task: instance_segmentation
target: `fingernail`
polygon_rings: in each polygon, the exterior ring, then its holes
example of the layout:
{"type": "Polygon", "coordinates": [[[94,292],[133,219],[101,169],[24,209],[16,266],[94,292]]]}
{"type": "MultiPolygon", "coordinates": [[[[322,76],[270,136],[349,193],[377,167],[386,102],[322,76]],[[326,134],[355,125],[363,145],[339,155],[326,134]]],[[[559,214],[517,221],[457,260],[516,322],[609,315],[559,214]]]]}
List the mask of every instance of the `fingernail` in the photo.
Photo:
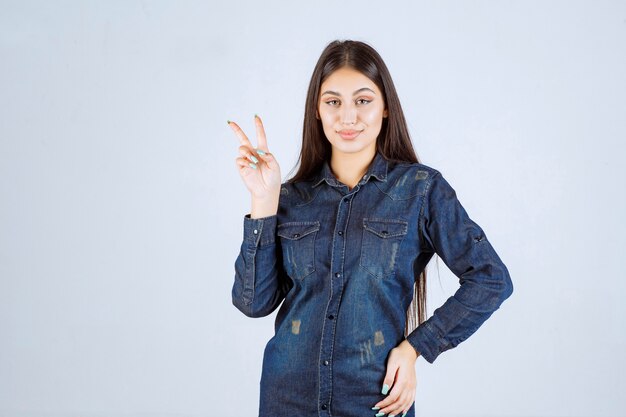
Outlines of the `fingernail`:
{"type": "Polygon", "coordinates": [[[254,115],[255,118],[259,118],[257,114],[254,115]]]}
{"type": "Polygon", "coordinates": [[[379,407],[375,407],[377,406],[370,408],[373,410],[377,410],[381,408],[379,407]]]}
{"type": "Polygon", "coordinates": [[[258,163],[259,162],[257,158],[255,156],[251,155],[250,154],[250,158],[254,163],[258,163]]]}
{"type": "Polygon", "coordinates": [[[265,155],[265,152],[263,150],[256,148],[255,149],[255,150],[258,154],[263,155],[265,155]]]}
{"type": "Polygon", "coordinates": [[[407,411],[405,411],[402,415],[402,417],[404,417],[407,413],[407,411]]]}
{"type": "Polygon", "coordinates": [[[389,414],[389,417],[395,417],[395,415],[391,414],[389,414]]]}
{"type": "Polygon", "coordinates": [[[379,417],[384,416],[385,414],[384,412],[380,412],[378,413],[374,416],[379,417]]]}
{"type": "Polygon", "coordinates": [[[231,121],[229,119],[228,121],[227,119],[227,123],[229,126],[231,121]]]}
{"type": "Polygon", "coordinates": [[[383,392],[381,393],[385,395],[387,394],[389,390],[389,386],[386,384],[384,384],[381,392],[383,392]]]}
{"type": "Polygon", "coordinates": [[[249,166],[255,169],[257,169],[257,168],[256,164],[255,164],[251,162],[250,161],[249,166]]]}

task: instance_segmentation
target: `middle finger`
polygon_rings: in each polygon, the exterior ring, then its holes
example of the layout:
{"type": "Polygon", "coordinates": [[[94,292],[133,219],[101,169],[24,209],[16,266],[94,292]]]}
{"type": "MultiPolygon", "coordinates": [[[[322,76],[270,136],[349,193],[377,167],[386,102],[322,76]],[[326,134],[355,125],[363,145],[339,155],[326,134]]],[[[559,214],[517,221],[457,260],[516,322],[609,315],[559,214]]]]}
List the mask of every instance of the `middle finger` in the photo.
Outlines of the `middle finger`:
{"type": "Polygon", "coordinates": [[[390,404],[384,407],[381,407],[377,414],[383,413],[388,416],[396,416],[402,413],[407,404],[407,395],[403,392],[399,397],[390,404]]]}
{"type": "Polygon", "coordinates": [[[250,148],[254,148],[252,144],[241,128],[234,122],[232,121],[228,121],[229,126],[231,127],[239,139],[241,144],[249,146],[250,148]]]}
{"type": "MultiPolygon", "coordinates": [[[[391,410],[400,404],[402,399],[402,396],[405,392],[405,384],[398,382],[396,386],[395,383],[393,387],[389,393],[387,397],[377,404],[376,405],[380,410],[378,411],[383,411],[386,407],[389,412],[391,410]]],[[[389,414],[386,411],[385,414],[389,414]]]]}

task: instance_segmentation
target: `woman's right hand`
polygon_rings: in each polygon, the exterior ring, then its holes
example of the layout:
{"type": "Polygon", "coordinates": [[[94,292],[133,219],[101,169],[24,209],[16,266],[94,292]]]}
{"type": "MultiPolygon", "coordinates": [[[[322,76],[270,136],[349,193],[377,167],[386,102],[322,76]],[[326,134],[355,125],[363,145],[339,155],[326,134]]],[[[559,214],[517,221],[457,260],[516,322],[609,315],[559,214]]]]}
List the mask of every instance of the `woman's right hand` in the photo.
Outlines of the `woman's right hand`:
{"type": "Polygon", "coordinates": [[[239,173],[246,186],[254,199],[263,200],[271,200],[278,201],[281,187],[281,176],[279,164],[274,157],[269,151],[263,125],[261,119],[255,115],[255,122],[258,146],[255,148],[243,131],[235,122],[231,121],[228,123],[240,140],[239,152],[241,156],[236,158],[236,164],[239,169],[239,173]],[[256,164],[254,158],[258,161],[256,164]]]}

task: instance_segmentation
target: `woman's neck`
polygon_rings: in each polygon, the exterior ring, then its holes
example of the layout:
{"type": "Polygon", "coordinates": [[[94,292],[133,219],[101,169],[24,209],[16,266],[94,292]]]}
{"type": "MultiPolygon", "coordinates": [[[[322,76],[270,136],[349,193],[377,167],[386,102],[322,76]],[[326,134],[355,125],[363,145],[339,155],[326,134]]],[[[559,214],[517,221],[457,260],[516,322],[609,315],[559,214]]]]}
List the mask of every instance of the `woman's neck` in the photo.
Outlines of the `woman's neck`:
{"type": "Polygon", "coordinates": [[[356,186],[366,172],[375,155],[375,149],[374,152],[369,154],[357,153],[341,153],[333,152],[331,156],[330,167],[333,173],[340,182],[347,185],[350,190],[356,186]]]}

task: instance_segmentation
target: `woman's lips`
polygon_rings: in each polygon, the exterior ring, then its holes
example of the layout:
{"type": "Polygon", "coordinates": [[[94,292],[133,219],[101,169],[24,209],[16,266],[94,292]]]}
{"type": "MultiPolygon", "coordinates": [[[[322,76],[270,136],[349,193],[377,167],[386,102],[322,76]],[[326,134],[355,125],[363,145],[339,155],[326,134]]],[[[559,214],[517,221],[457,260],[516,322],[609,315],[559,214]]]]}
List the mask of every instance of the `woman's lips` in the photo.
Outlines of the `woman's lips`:
{"type": "Polygon", "coordinates": [[[340,131],[338,132],[340,136],[344,139],[352,139],[356,137],[361,131],[347,130],[343,131],[340,131]]]}

